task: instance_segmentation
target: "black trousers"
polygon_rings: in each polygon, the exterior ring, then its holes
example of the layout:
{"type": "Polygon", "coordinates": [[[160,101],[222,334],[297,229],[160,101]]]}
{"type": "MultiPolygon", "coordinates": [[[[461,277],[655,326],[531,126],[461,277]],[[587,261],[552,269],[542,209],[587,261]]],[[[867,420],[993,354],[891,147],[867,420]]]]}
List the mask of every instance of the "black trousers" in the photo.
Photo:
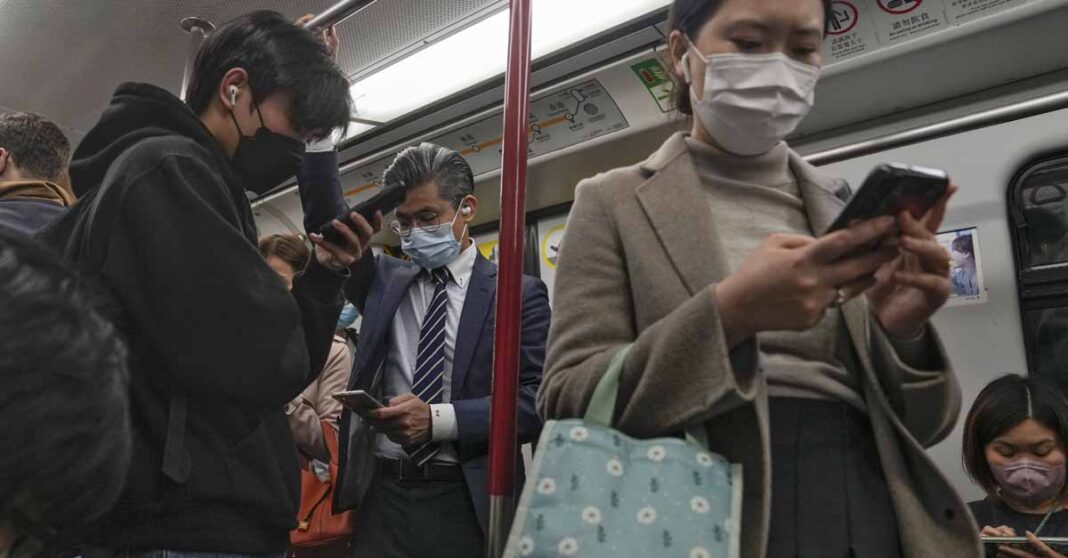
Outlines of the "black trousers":
{"type": "Polygon", "coordinates": [[[772,459],[772,503],[768,558],[888,558],[901,556],[898,525],[877,452],[870,422],[864,414],[844,403],[812,399],[771,398],[770,405],[772,459]]]}
{"type": "Polygon", "coordinates": [[[365,496],[355,518],[355,533],[353,541],[353,558],[485,558],[485,537],[476,515],[465,481],[398,481],[377,476],[365,496]]]}

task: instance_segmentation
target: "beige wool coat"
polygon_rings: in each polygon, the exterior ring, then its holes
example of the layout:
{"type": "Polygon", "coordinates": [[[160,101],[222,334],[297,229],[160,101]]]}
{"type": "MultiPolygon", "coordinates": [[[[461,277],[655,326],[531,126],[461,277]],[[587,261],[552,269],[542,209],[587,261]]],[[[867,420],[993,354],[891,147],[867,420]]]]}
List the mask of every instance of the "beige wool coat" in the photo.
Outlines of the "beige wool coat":
{"type": "MultiPolygon", "coordinates": [[[[728,351],[711,287],[731,272],[711,222],[708,206],[682,133],[670,137],[655,154],[640,164],[612,170],[579,183],[555,277],[554,314],[543,381],[537,401],[544,419],[580,417],[612,356],[627,343],[635,344],[625,363],[615,417],[616,427],[631,436],[646,437],[672,435],[693,424],[705,423],[712,450],[743,466],[742,557],[764,557],[768,537],[771,473],[767,392],[755,340],[728,351]]],[[[979,557],[982,552],[969,510],[923,450],[946,437],[956,422],[961,406],[959,386],[933,331],[942,365],[940,370],[917,370],[903,363],[860,296],[841,308],[862,369],[861,383],[877,447],[899,525],[902,547],[905,557],[979,557]]],[[[845,204],[834,194],[843,184],[827,179],[791,151],[790,167],[798,182],[813,231],[824,231],[845,204]]]]}

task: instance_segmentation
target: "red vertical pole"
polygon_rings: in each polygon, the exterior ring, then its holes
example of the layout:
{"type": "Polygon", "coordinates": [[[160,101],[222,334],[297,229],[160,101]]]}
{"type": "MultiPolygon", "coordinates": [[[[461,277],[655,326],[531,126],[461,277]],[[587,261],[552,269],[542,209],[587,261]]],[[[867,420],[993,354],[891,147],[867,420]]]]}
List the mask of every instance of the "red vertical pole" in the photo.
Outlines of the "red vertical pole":
{"type": "Polygon", "coordinates": [[[490,497],[490,518],[487,557],[498,558],[503,552],[514,511],[514,483],[517,449],[517,411],[521,300],[521,279],[524,249],[526,180],[529,129],[528,122],[530,59],[530,0],[511,0],[509,34],[509,44],[505,91],[499,244],[499,265],[496,302],[493,381],[489,437],[488,486],[487,490],[490,497]]]}

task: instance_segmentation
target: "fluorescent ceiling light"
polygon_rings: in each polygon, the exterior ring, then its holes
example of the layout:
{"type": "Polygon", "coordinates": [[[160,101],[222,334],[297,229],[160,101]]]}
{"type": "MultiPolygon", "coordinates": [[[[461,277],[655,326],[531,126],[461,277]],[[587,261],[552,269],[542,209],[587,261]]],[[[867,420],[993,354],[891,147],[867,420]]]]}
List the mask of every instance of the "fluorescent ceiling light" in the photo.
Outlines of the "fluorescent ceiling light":
{"type": "MultiPolygon", "coordinates": [[[[463,29],[404,58],[354,83],[350,89],[359,118],[375,121],[387,122],[470,86],[503,73],[506,66],[509,13],[504,10],[463,29]]],[[[669,0],[532,0],[532,58],[536,59],[666,5],[669,0]]],[[[349,132],[349,138],[367,129],[361,126],[349,132]]]]}

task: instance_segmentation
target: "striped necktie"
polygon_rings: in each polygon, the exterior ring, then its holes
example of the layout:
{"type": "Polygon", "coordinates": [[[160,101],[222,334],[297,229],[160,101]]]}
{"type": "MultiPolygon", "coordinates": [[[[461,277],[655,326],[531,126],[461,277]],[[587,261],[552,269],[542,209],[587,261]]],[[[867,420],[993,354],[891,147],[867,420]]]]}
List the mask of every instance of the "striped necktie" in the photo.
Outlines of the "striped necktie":
{"type": "MultiPolygon", "coordinates": [[[[435,285],[435,289],[423,321],[419,341],[416,362],[416,370],[413,376],[412,393],[428,404],[443,403],[443,380],[445,365],[445,349],[448,296],[446,288],[450,276],[447,268],[442,267],[429,271],[435,285]]],[[[411,460],[418,465],[423,465],[436,455],[440,448],[440,444],[436,442],[428,442],[418,446],[411,446],[404,448],[411,460]]]]}

